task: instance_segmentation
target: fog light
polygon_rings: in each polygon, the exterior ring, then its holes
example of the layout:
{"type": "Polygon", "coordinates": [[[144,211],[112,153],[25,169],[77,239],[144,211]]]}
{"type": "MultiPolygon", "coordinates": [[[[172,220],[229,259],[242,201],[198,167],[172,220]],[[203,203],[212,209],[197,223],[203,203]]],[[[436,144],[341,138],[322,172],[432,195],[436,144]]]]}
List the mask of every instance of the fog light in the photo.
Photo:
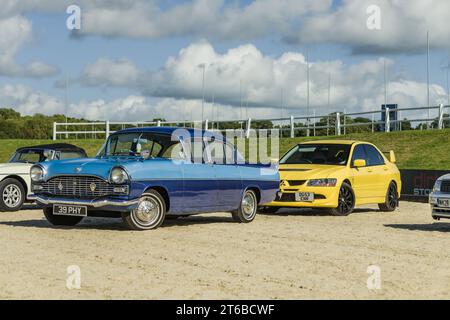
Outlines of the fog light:
{"type": "Polygon", "coordinates": [[[33,185],[33,190],[36,191],[41,191],[45,188],[41,185],[33,185]]]}
{"type": "Polygon", "coordinates": [[[128,194],[128,186],[121,186],[117,187],[114,187],[113,192],[114,190],[114,193],[124,194],[128,194]]]}

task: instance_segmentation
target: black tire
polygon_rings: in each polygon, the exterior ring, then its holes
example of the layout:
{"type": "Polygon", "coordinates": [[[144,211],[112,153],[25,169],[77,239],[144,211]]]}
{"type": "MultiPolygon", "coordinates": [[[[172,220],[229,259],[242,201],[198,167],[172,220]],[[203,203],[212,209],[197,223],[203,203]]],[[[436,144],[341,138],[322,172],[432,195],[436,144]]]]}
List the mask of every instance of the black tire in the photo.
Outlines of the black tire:
{"type": "Polygon", "coordinates": [[[19,211],[22,207],[25,201],[26,197],[26,192],[24,187],[21,182],[13,178],[7,178],[0,183],[0,211],[11,212],[19,211]]]}
{"type": "Polygon", "coordinates": [[[341,186],[339,192],[338,207],[330,210],[329,211],[332,215],[337,216],[347,216],[351,214],[354,210],[355,206],[355,196],[354,192],[352,188],[349,184],[344,182],[341,186]]]}
{"type": "Polygon", "coordinates": [[[258,209],[258,213],[267,214],[273,214],[277,213],[280,209],[280,207],[271,207],[268,206],[264,207],[259,207],[258,209]]]}
{"type": "Polygon", "coordinates": [[[161,226],[165,219],[166,215],[166,204],[164,199],[158,191],[154,190],[150,190],[141,196],[138,208],[130,212],[124,213],[122,214],[122,218],[124,222],[129,228],[133,230],[140,231],[152,230],[157,228],[161,226]]]}
{"type": "Polygon", "coordinates": [[[62,216],[54,215],[53,212],[53,208],[51,207],[47,207],[43,209],[43,211],[44,215],[49,223],[55,226],[75,226],[80,223],[83,219],[83,217],[62,216]]]}
{"type": "Polygon", "coordinates": [[[399,200],[397,187],[395,183],[391,182],[386,193],[385,203],[378,204],[380,211],[385,212],[391,212],[395,211],[398,206],[399,200]]]}
{"type": "Polygon", "coordinates": [[[165,220],[176,220],[180,218],[182,216],[172,215],[166,215],[165,220]]]}
{"type": "Polygon", "coordinates": [[[249,223],[254,220],[257,213],[258,207],[258,202],[256,194],[253,190],[246,190],[244,193],[238,210],[232,212],[232,216],[234,221],[241,223],[249,223]]]}

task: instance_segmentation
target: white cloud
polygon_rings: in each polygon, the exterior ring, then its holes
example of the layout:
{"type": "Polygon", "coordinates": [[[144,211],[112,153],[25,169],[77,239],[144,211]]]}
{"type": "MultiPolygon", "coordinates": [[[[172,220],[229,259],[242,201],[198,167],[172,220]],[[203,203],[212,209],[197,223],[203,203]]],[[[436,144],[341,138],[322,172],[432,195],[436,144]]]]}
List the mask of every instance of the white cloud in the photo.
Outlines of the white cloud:
{"type": "Polygon", "coordinates": [[[0,75],[12,77],[44,77],[54,75],[59,71],[54,67],[39,61],[34,61],[27,65],[23,66],[15,62],[17,53],[24,47],[26,43],[30,41],[32,32],[32,25],[30,21],[22,16],[18,15],[7,18],[0,19],[0,75]]]}
{"type": "MultiPolygon", "coordinates": [[[[201,108],[202,104],[201,100],[174,99],[172,98],[158,99],[154,100],[147,97],[136,95],[131,95],[126,97],[108,101],[101,99],[89,101],[83,100],[73,103],[69,103],[67,110],[63,101],[58,98],[23,85],[5,85],[0,87],[0,107],[5,108],[11,108],[25,115],[32,115],[38,113],[49,115],[58,114],[67,114],[72,117],[82,118],[95,121],[107,120],[116,121],[150,121],[155,118],[164,118],[170,120],[185,121],[183,120],[201,119],[201,108]]],[[[205,103],[205,108],[204,117],[210,119],[236,119],[240,117],[240,110],[231,106],[217,104],[205,103]]],[[[269,117],[277,115],[275,111],[269,108],[250,109],[249,114],[243,113],[245,117],[258,114],[259,117],[269,117]]]]}
{"type": "Polygon", "coordinates": [[[64,104],[58,99],[45,93],[39,91],[35,91],[27,86],[21,85],[5,85],[0,87],[0,107],[11,108],[24,114],[29,115],[40,113],[49,115],[54,114],[60,114],[64,113],[64,104]]]}
{"type": "MultiPolygon", "coordinates": [[[[282,96],[284,108],[296,114],[305,114],[307,97],[307,64],[304,54],[296,52],[287,52],[279,57],[265,56],[253,45],[244,45],[229,50],[223,54],[219,53],[208,43],[203,42],[194,44],[180,51],[178,56],[169,58],[164,67],[156,72],[149,72],[140,76],[140,87],[144,94],[150,96],[189,99],[201,99],[203,95],[202,86],[202,64],[206,64],[205,83],[206,100],[211,100],[213,96],[218,103],[239,106],[241,102],[241,88],[243,103],[255,107],[275,107],[280,109],[282,96]]],[[[318,61],[310,64],[310,107],[319,111],[327,107],[328,101],[328,79],[331,74],[331,103],[333,111],[346,109],[347,111],[368,110],[378,109],[384,101],[384,58],[363,61],[352,65],[346,65],[341,61],[318,61]]],[[[399,103],[402,107],[426,105],[426,84],[413,81],[393,73],[389,85],[389,103],[399,103]]],[[[436,104],[446,101],[446,91],[439,85],[431,85],[431,103],[436,104]]],[[[386,65],[390,74],[396,62],[391,60],[386,60],[386,65]]]]}
{"type": "Polygon", "coordinates": [[[157,0],[39,0],[3,0],[0,17],[10,17],[28,12],[64,12],[68,4],[78,4],[82,10],[82,27],[81,34],[112,37],[153,38],[188,36],[213,40],[251,40],[263,37],[279,37],[298,43],[320,43],[329,42],[351,47],[355,53],[392,52],[400,52],[407,53],[425,49],[426,45],[425,36],[428,29],[431,33],[432,46],[438,48],[449,48],[448,28],[445,22],[450,11],[450,2],[446,0],[346,0],[340,2],[329,0],[261,0],[243,4],[238,1],[212,0],[195,0],[166,5],[157,0]],[[381,30],[369,31],[366,24],[368,18],[367,9],[371,4],[381,7],[381,30]]]}
{"type": "Polygon", "coordinates": [[[335,43],[350,47],[357,53],[399,52],[408,53],[426,49],[425,35],[428,29],[431,34],[432,46],[436,48],[450,48],[448,28],[445,22],[450,11],[450,2],[446,0],[346,0],[340,2],[329,0],[261,0],[243,4],[238,1],[212,0],[196,0],[165,4],[155,0],[40,0],[3,0],[0,17],[11,17],[29,12],[64,12],[68,4],[78,4],[82,10],[82,28],[80,33],[86,35],[98,35],[108,37],[158,38],[189,36],[195,38],[205,38],[211,40],[251,40],[264,37],[276,37],[297,43],[335,43]],[[371,5],[378,5],[381,9],[381,30],[369,31],[366,24],[369,16],[366,9],[371,5]]]}
{"type": "Polygon", "coordinates": [[[100,85],[123,86],[130,86],[134,85],[139,74],[139,70],[134,64],[134,63],[127,59],[122,59],[114,61],[106,58],[100,58],[95,62],[87,66],[83,71],[80,79],[81,83],[90,86],[100,85]]]}
{"type": "Polygon", "coordinates": [[[344,0],[340,6],[323,14],[310,16],[305,19],[299,32],[292,35],[291,40],[300,42],[315,43],[331,42],[351,46],[356,53],[403,52],[412,52],[426,49],[426,32],[430,30],[432,46],[438,48],[450,48],[448,26],[443,22],[448,20],[448,14],[450,10],[450,0],[431,0],[426,1],[420,0],[344,0]],[[366,11],[370,5],[378,5],[381,10],[381,30],[368,30],[367,25],[368,15],[366,11]]]}
{"type": "Polygon", "coordinates": [[[144,37],[153,38],[190,35],[198,37],[210,37],[222,39],[250,39],[267,35],[276,32],[283,32],[289,29],[291,24],[307,13],[322,12],[331,5],[332,0],[265,0],[255,1],[241,7],[235,2],[227,3],[223,0],[195,0],[171,6],[163,10],[156,1],[135,0],[131,1],[98,2],[92,5],[86,3],[84,14],[82,33],[109,36],[144,37]]]}

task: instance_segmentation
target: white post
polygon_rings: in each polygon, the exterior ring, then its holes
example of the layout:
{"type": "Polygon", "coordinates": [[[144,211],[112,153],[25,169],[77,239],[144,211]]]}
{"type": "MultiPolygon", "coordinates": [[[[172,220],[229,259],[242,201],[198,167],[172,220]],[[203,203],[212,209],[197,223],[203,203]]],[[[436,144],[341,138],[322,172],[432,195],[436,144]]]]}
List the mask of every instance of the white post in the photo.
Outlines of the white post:
{"type": "Polygon", "coordinates": [[[290,126],[291,128],[290,137],[293,138],[295,137],[295,131],[294,124],[295,126],[294,121],[294,116],[291,115],[290,118],[290,126]]]}
{"type": "Polygon", "coordinates": [[[56,129],[57,131],[57,126],[56,122],[53,122],[53,141],[56,141],[57,140],[57,136],[56,131],[57,133],[56,129]]]}
{"type": "Polygon", "coordinates": [[[327,115],[327,136],[329,136],[329,125],[330,127],[329,115],[327,115]]]}
{"type": "Polygon", "coordinates": [[[387,106],[386,108],[385,113],[385,132],[390,132],[390,110],[387,106]]]}
{"type": "Polygon", "coordinates": [[[338,111],[336,114],[336,135],[339,136],[341,135],[341,129],[340,118],[340,114],[338,111]]]}
{"type": "Polygon", "coordinates": [[[376,115],[372,114],[372,133],[374,133],[374,120],[375,122],[374,117],[376,115]]]}
{"type": "Polygon", "coordinates": [[[438,129],[440,129],[440,130],[444,128],[444,105],[442,104],[440,104],[439,109],[439,114],[438,129]]]}
{"type": "Polygon", "coordinates": [[[157,123],[157,127],[161,127],[161,120],[158,120],[157,123]]]}
{"type": "Polygon", "coordinates": [[[344,130],[344,135],[346,135],[346,111],[344,108],[344,113],[343,117],[344,123],[344,127],[343,132],[344,130]]]}
{"type": "Polygon", "coordinates": [[[106,121],[106,131],[105,129],[106,134],[106,138],[108,138],[110,134],[110,122],[108,121],[106,121]]]}
{"type": "Polygon", "coordinates": [[[207,118],[205,121],[205,130],[208,130],[208,122],[209,122],[207,118]]]}
{"type": "Polygon", "coordinates": [[[247,140],[250,136],[251,124],[252,119],[250,117],[247,122],[246,135],[247,140]]]}
{"type": "Polygon", "coordinates": [[[314,118],[313,122],[314,120],[313,125],[313,135],[316,136],[316,117],[315,119],[316,115],[316,111],[314,109],[313,114],[314,118]]]}

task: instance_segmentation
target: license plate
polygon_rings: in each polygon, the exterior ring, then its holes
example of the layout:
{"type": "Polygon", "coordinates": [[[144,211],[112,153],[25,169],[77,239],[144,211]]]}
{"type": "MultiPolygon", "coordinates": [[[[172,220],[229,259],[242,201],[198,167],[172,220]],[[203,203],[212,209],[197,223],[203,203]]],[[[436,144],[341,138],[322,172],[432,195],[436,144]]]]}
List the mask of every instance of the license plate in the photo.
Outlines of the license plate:
{"type": "Polygon", "coordinates": [[[450,200],[448,199],[438,199],[438,206],[442,207],[446,207],[446,208],[450,207],[450,200]]]}
{"type": "Polygon", "coordinates": [[[53,208],[53,213],[54,215],[67,216],[71,216],[86,217],[87,215],[87,207],[79,206],[58,205],[54,205],[53,208]]]}
{"type": "Polygon", "coordinates": [[[313,202],[314,200],[314,193],[302,192],[299,192],[295,193],[295,200],[298,202],[313,202]]]}

